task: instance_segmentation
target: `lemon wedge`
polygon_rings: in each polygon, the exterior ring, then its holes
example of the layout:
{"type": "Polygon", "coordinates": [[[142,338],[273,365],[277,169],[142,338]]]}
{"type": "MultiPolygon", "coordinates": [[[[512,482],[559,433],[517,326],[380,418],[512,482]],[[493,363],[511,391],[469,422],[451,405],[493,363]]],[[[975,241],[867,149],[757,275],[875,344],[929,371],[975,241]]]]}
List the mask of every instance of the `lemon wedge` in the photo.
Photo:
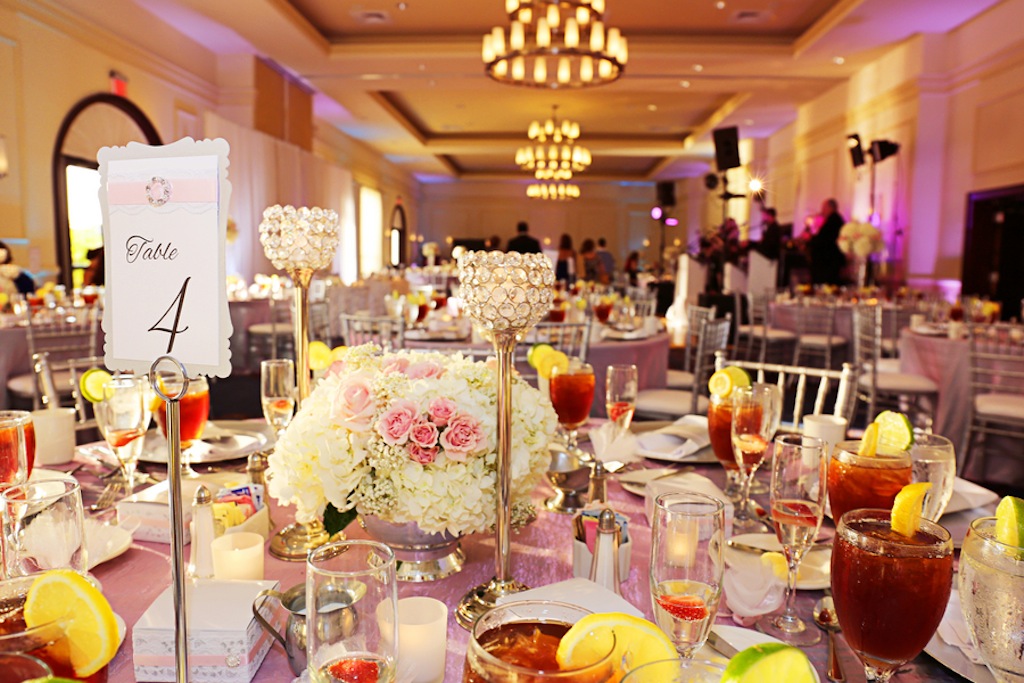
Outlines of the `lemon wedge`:
{"type": "Polygon", "coordinates": [[[905,485],[895,497],[891,514],[891,529],[905,537],[913,537],[919,529],[922,516],[922,509],[925,496],[932,487],[931,482],[920,482],[905,485]]]}
{"type": "Polygon", "coordinates": [[[598,613],[584,616],[563,635],[556,653],[556,659],[562,669],[580,668],[598,662],[611,648],[614,641],[612,660],[622,673],[653,661],[676,658],[678,654],[672,642],[658,626],[651,622],[625,613],[598,613]]]}
{"type": "Polygon", "coordinates": [[[869,457],[875,456],[877,452],[879,437],[879,429],[877,423],[870,423],[867,427],[862,437],[860,445],[857,452],[857,455],[869,457]]]}
{"type": "Polygon", "coordinates": [[[330,353],[331,357],[331,363],[336,362],[343,361],[348,349],[347,346],[342,345],[333,348],[330,353]]]}
{"type": "Polygon", "coordinates": [[[332,350],[327,344],[319,340],[309,341],[309,361],[310,369],[315,371],[319,370],[323,370],[329,367],[331,363],[332,350]]]}
{"type": "Polygon", "coordinates": [[[531,346],[527,354],[527,363],[532,367],[536,369],[541,358],[555,350],[550,344],[540,342],[542,343],[536,343],[531,346]]]}
{"type": "Polygon", "coordinates": [[[91,403],[97,403],[102,401],[104,397],[104,385],[112,379],[112,374],[101,368],[91,368],[80,377],[79,386],[82,396],[91,403]]]}
{"type": "Polygon", "coordinates": [[[544,379],[550,379],[553,373],[554,368],[558,368],[559,372],[564,372],[568,370],[570,365],[568,356],[563,352],[555,350],[542,356],[539,361],[536,368],[540,377],[544,379]]]}
{"type": "Polygon", "coordinates": [[[744,370],[736,366],[728,366],[720,370],[715,372],[709,379],[708,385],[710,393],[721,398],[728,398],[736,387],[747,387],[751,386],[751,380],[749,374],[744,370]]]}

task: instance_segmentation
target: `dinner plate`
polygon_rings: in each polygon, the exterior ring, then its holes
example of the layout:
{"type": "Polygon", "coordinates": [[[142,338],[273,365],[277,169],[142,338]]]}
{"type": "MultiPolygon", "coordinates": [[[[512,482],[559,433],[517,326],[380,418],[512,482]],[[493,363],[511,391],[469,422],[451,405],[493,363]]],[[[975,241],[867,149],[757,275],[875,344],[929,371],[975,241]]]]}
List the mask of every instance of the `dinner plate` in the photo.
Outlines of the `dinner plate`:
{"type": "Polygon", "coordinates": [[[644,451],[643,457],[661,462],[669,462],[685,464],[710,464],[718,462],[711,447],[708,446],[697,451],[690,455],[680,458],[667,454],[660,454],[650,451],[644,451]]]}
{"type": "MultiPolygon", "coordinates": [[[[741,652],[745,649],[754,645],[769,643],[781,643],[782,641],[756,630],[727,625],[715,624],[712,629],[720,638],[741,652]]],[[[699,658],[722,664],[727,663],[728,659],[706,644],[695,655],[699,658]]],[[[818,672],[814,670],[815,680],[820,682],[818,672]]]]}
{"type": "Polygon", "coordinates": [[[84,529],[86,544],[88,565],[86,569],[90,570],[99,565],[120,556],[130,548],[133,541],[132,535],[122,527],[106,524],[94,519],[89,518],[84,520],[84,529]]]}
{"type": "Polygon", "coordinates": [[[663,477],[670,476],[681,471],[679,468],[669,467],[639,469],[630,471],[617,476],[618,481],[623,489],[629,492],[642,497],[646,495],[646,486],[649,481],[663,477]]]}
{"type": "MultiPolygon", "coordinates": [[[[802,590],[821,590],[830,587],[830,567],[832,552],[831,547],[814,548],[806,554],[802,562],[796,588],[802,590]]],[[[727,544],[725,547],[724,558],[728,565],[740,571],[754,571],[760,568],[760,554],[736,549],[727,544]]],[[[782,552],[782,547],[775,534],[751,533],[731,536],[731,540],[735,542],[769,551],[782,552]]]]}
{"type": "MultiPolygon", "coordinates": [[[[273,432],[265,423],[249,421],[215,421],[207,425],[202,439],[194,444],[190,452],[190,460],[192,464],[212,463],[243,458],[255,452],[265,449],[273,443],[273,432]]],[[[140,462],[163,464],[167,463],[167,448],[166,441],[158,428],[147,431],[140,462]]]]}
{"type": "Polygon", "coordinates": [[[633,330],[622,330],[606,327],[602,334],[602,339],[606,340],[621,341],[633,341],[644,340],[649,338],[653,335],[643,329],[633,330]]]}
{"type": "MultiPolygon", "coordinates": [[[[987,667],[982,664],[975,664],[968,659],[958,647],[946,643],[936,632],[923,651],[947,668],[973,683],[996,683],[996,680],[987,667]]],[[[949,617],[944,614],[942,622],[946,622],[949,617]]]]}

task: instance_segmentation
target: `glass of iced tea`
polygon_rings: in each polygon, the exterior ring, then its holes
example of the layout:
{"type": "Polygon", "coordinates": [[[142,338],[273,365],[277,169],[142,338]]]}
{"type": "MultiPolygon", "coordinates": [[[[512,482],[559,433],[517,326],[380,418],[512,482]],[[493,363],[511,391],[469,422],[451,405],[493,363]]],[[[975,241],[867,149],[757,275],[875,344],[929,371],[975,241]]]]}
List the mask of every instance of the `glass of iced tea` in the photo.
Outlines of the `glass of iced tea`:
{"type": "Polygon", "coordinates": [[[733,453],[731,432],[732,418],[732,405],[730,397],[724,397],[712,394],[709,401],[708,414],[708,424],[709,436],[712,450],[716,458],[725,469],[726,473],[726,485],[724,492],[732,502],[738,502],[740,498],[740,476],[739,467],[733,453]]]}
{"type": "MultiPolygon", "coordinates": [[[[196,478],[200,475],[191,467],[191,455],[190,450],[193,443],[201,438],[209,416],[210,402],[209,389],[206,379],[202,376],[189,380],[187,392],[179,401],[180,436],[182,451],[182,478],[196,478]]],[[[152,411],[163,435],[167,436],[166,402],[155,395],[152,411]]],[[[173,396],[180,390],[180,379],[172,373],[160,373],[160,383],[166,393],[173,396]]]]}
{"type": "Polygon", "coordinates": [[[896,495],[906,485],[912,482],[912,463],[910,455],[905,450],[895,454],[878,453],[873,456],[856,455],[861,441],[843,441],[834,447],[828,468],[827,485],[829,503],[832,519],[838,521],[844,513],[850,510],[862,508],[891,509],[896,495]]]}
{"type": "Polygon", "coordinates": [[[857,509],[844,514],[840,520],[835,538],[831,567],[831,582],[836,612],[846,641],[863,663],[868,681],[888,681],[898,668],[918,655],[933,636],[945,612],[951,591],[953,571],[953,545],[947,529],[925,519],[912,538],[891,530],[890,511],[881,509],[857,509]]]}
{"type": "Polygon", "coordinates": [[[575,357],[570,359],[568,368],[562,369],[556,366],[552,370],[549,384],[551,401],[558,417],[559,423],[567,434],[566,441],[567,449],[571,452],[577,452],[578,429],[586,423],[593,403],[596,385],[596,381],[592,366],[575,357]]]}
{"type": "Polygon", "coordinates": [[[618,671],[611,656],[615,650],[614,638],[610,639],[608,653],[591,665],[571,670],[561,670],[556,659],[556,654],[561,638],[575,622],[591,613],[581,607],[552,601],[520,601],[498,606],[481,616],[473,626],[467,650],[462,683],[518,683],[524,681],[539,683],[546,681],[569,683],[600,683],[613,680],[618,671]]]}
{"type": "Polygon", "coordinates": [[[30,474],[35,451],[35,434],[30,412],[9,410],[0,412],[0,488],[26,481],[30,474]]]}

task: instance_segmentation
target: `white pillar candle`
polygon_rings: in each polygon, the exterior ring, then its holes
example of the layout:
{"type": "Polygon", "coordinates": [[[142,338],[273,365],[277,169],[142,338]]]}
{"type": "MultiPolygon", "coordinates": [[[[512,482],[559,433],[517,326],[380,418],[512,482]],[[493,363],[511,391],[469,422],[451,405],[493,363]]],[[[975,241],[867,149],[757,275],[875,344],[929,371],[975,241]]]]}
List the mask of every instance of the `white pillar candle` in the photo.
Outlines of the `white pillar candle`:
{"type": "Polygon", "coordinates": [[[412,683],[438,683],[444,679],[447,647],[448,608],[442,601],[428,597],[409,597],[398,600],[398,652],[399,672],[398,679],[412,683]]]}
{"type": "Polygon", "coordinates": [[[221,580],[262,580],[264,576],[264,539],[261,535],[251,532],[239,532],[226,534],[214,540],[211,545],[215,578],[221,580]]]}

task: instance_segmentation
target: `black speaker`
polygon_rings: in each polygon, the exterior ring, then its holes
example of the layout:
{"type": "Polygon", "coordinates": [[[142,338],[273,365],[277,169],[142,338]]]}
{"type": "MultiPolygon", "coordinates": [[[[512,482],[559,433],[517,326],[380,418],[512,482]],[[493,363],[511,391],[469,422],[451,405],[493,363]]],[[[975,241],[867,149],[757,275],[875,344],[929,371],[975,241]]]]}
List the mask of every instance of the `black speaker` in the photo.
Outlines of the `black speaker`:
{"type": "Polygon", "coordinates": [[[717,171],[722,172],[728,169],[741,166],[738,145],[738,127],[730,127],[713,130],[713,137],[715,148],[717,171]]]}
{"type": "Polygon", "coordinates": [[[899,144],[888,140],[876,140],[871,142],[870,154],[874,162],[877,163],[896,154],[899,150],[899,144]]]}
{"type": "Polygon", "coordinates": [[[658,182],[656,187],[657,193],[657,201],[659,206],[664,207],[672,207],[676,205],[675,194],[675,184],[672,182],[658,182]]]}

